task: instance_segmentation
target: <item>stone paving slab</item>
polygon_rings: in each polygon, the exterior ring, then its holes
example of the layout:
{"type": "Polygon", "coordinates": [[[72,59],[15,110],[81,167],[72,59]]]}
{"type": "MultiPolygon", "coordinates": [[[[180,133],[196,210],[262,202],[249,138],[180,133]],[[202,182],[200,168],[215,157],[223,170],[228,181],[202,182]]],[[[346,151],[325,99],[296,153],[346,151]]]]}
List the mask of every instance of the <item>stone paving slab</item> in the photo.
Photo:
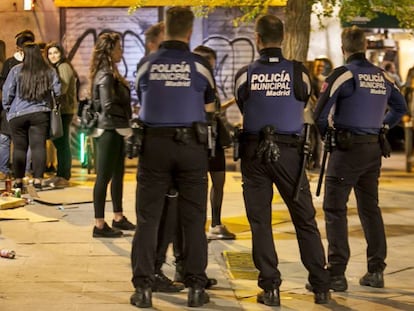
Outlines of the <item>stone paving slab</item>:
{"type": "MultiPolygon", "coordinates": [[[[355,199],[351,196],[349,202],[349,217],[351,257],[347,272],[349,290],[345,293],[332,293],[333,301],[328,305],[322,306],[313,304],[313,295],[306,291],[307,273],[301,263],[293,226],[288,220],[278,222],[278,217],[285,217],[287,210],[282,202],[273,204],[275,243],[279,256],[283,282],[281,288],[281,308],[270,308],[256,303],[257,281],[231,277],[222,254],[224,251],[239,252],[251,252],[251,237],[245,213],[241,190],[240,172],[228,172],[226,179],[223,213],[223,221],[238,230],[238,239],[234,241],[214,241],[209,244],[209,257],[208,276],[218,278],[218,285],[210,290],[211,302],[198,310],[250,311],[263,310],[303,311],[336,310],[342,311],[377,310],[382,311],[395,310],[414,311],[414,266],[413,262],[414,220],[414,174],[405,173],[404,155],[398,154],[384,161],[384,168],[380,183],[380,200],[388,237],[388,256],[384,290],[358,286],[358,280],[366,271],[365,244],[355,206],[355,199]]],[[[131,283],[130,254],[132,234],[119,239],[92,239],[93,215],[93,205],[89,203],[48,209],[36,204],[29,206],[30,210],[45,216],[53,214],[58,220],[54,222],[32,223],[26,220],[14,220],[0,221],[0,247],[16,250],[16,260],[0,258],[0,311],[112,311],[137,310],[128,303],[133,290],[131,283]]],[[[187,290],[177,294],[154,293],[153,310],[186,310],[187,290]]],[[[135,219],[135,168],[131,161],[127,167],[124,201],[125,214],[131,220],[135,219]]],[[[73,183],[80,187],[93,187],[93,174],[86,177],[85,169],[75,168],[73,183]]],[[[314,197],[314,201],[317,212],[317,219],[325,247],[326,243],[321,198],[314,197]]],[[[174,272],[173,257],[170,249],[164,270],[171,278],[174,272]]],[[[310,174],[312,193],[316,190],[317,174],[310,174]]],[[[107,202],[107,221],[111,221],[111,203],[107,202]]]]}

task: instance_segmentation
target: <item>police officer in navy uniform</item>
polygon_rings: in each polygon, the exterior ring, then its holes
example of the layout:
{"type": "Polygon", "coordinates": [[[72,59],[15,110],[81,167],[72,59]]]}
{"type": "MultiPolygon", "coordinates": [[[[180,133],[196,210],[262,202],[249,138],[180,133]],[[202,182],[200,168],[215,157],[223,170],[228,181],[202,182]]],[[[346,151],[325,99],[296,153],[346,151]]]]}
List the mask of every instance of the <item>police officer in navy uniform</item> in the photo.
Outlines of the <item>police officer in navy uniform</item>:
{"type": "Polygon", "coordinates": [[[165,195],[172,184],[177,187],[179,215],[183,229],[185,244],[184,255],[185,259],[185,285],[189,287],[187,304],[191,307],[199,307],[210,300],[204,289],[207,282],[205,270],[207,265],[207,241],[205,232],[207,197],[207,167],[208,159],[206,119],[213,117],[215,108],[215,84],[211,68],[204,58],[191,52],[188,45],[191,36],[194,16],[190,8],[172,7],[167,10],[165,24],[165,39],[158,51],[143,58],[137,66],[137,92],[141,105],[139,117],[144,126],[144,135],[138,167],[137,179],[136,208],[138,222],[132,246],[132,266],[133,274],[132,281],[136,292],[131,296],[130,303],[138,307],[152,307],[152,295],[151,286],[154,280],[154,265],[156,250],[158,228],[164,205],[165,195]]]}
{"type": "Polygon", "coordinates": [[[389,156],[389,146],[385,138],[386,129],[395,126],[406,111],[406,104],[397,87],[382,69],[369,62],[365,57],[366,41],[364,31],[354,26],[343,30],[341,37],[342,41],[342,50],[347,64],[335,69],[325,82],[314,115],[316,123],[322,135],[330,134],[333,138],[336,146],[331,152],[327,168],[323,208],[325,215],[328,244],[328,268],[331,280],[331,288],[336,291],[344,291],[348,288],[345,273],[350,254],[347,226],[347,203],[350,192],[353,188],[356,198],[358,211],[367,244],[367,272],[359,281],[361,285],[380,288],[384,286],[383,274],[386,264],[386,240],[383,221],[378,202],[378,181],[381,165],[381,156],[389,156]]]}
{"type": "Polygon", "coordinates": [[[271,15],[265,15],[256,20],[256,45],[260,55],[259,59],[237,72],[235,79],[235,95],[237,103],[243,115],[243,130],[240,139],[240,151],[244,201],[252,233],[253,259],[256,267],[259,271],[258,286],[264,290],[257,297],[257,302],[272,306],[280,306],[279,288],[281,284],[281,275],[278,269],[278,258],[275,251],[271,221],[271,214],[274,183],[289,209],[297,234],[302,261],[309,273],[309,280],[313,287],[315,303],[324,304],[329,302],[329,279],[322,242],[315,218],[315,211],[307,178],[302,178],[300,194],[297,201],[294,200],[295,187],[301,172],[301,164],[302,158],[300,149],[304,124],[304,108],[311,91],[309,74],[303,64],[285,59],[280,48],[284,36],[283,24],[279,18],[271,15]]]}

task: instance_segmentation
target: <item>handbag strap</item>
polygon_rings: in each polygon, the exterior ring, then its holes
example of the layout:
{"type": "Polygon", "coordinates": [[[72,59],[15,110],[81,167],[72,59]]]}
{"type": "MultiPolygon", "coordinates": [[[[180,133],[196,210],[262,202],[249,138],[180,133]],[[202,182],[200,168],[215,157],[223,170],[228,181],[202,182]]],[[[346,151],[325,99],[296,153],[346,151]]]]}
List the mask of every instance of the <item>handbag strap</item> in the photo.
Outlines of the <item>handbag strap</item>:
{"type": "Polygon", "coordinates": [[[53,110],[55,110],[59,109],[59,105],[57,103],[54,91],[51,88],[50,92],[51,100],[51,107],[49,107],[53,110]]]}

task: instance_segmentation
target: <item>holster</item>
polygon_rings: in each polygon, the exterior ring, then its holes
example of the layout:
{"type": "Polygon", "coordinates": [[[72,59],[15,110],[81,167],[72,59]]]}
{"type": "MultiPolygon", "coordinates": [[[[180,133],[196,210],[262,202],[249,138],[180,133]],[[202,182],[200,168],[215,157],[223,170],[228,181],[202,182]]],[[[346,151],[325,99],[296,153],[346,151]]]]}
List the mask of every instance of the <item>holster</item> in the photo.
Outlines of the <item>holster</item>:
{"type": "Polygon", "coordinates": [[[208,125],[208,142],[209,156],[211,157],[215,157],[216,145],[216,132],[214,124],[212,125],[208,125]]]}
{"type": "Polygon", "coordinates": [[[191,138],[191,134],[190,129],[186,128],[176,128],[174,138],[173,136],[174,141],[185,145],[188,144],[191,138]]]}
{"type": "Polygon", "coordinates": [[[273,127],[268,125],[263,128],[260,132],[259,144],[256,150],[256,156],[260,159],[266,163],[270,163],[275,162],[279,159],[280,155],[280,150],[278,146],[274,140],[274,136],[275,132],[273,127]]]}
{"type": "Polygon", "coordinates": [[[203,144],[208,144],[208,124],[204,122],[194,122],[193,125],[193,127],[197,141],[198,143],[203,144]]]}
{"type": "Polygon", "coordinates": [[[384,128],[383,127],[380,131],[379,140],[382,153],[383,157],[386,158],[390,157],[392,149],[390,144],[387,138],[387,134],[388,130],[384,128]]]}
{"type": "Polygon", "coordinates": [[[240,158],[240,143],[242,132],[240,127],[235,127],[234,131],[233,142],[233,160],[236,161],[240,158]]]}
{"type": "Polygon", "coordinates": [[[353,144],[353,135],[350,131],[342,129],[339,129],[335,131],[335,137],[336,145],[339,150],[345,151],[351,149],[351,148],[353,144]]]}

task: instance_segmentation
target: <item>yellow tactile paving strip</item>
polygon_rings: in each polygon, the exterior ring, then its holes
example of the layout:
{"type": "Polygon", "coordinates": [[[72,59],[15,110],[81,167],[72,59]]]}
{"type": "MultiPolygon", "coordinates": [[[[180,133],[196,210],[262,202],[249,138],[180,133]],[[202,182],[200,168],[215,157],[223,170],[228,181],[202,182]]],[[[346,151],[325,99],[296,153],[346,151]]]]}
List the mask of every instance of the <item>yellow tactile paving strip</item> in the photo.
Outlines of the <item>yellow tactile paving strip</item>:
{"type": "Polygon", "coordinates": [[[258,271],[255,267],[253,262],[251,253],[248,252],[223,251],[223,255],[230,277],[233,279],[257,280],[258,276],[258,271]]]}

